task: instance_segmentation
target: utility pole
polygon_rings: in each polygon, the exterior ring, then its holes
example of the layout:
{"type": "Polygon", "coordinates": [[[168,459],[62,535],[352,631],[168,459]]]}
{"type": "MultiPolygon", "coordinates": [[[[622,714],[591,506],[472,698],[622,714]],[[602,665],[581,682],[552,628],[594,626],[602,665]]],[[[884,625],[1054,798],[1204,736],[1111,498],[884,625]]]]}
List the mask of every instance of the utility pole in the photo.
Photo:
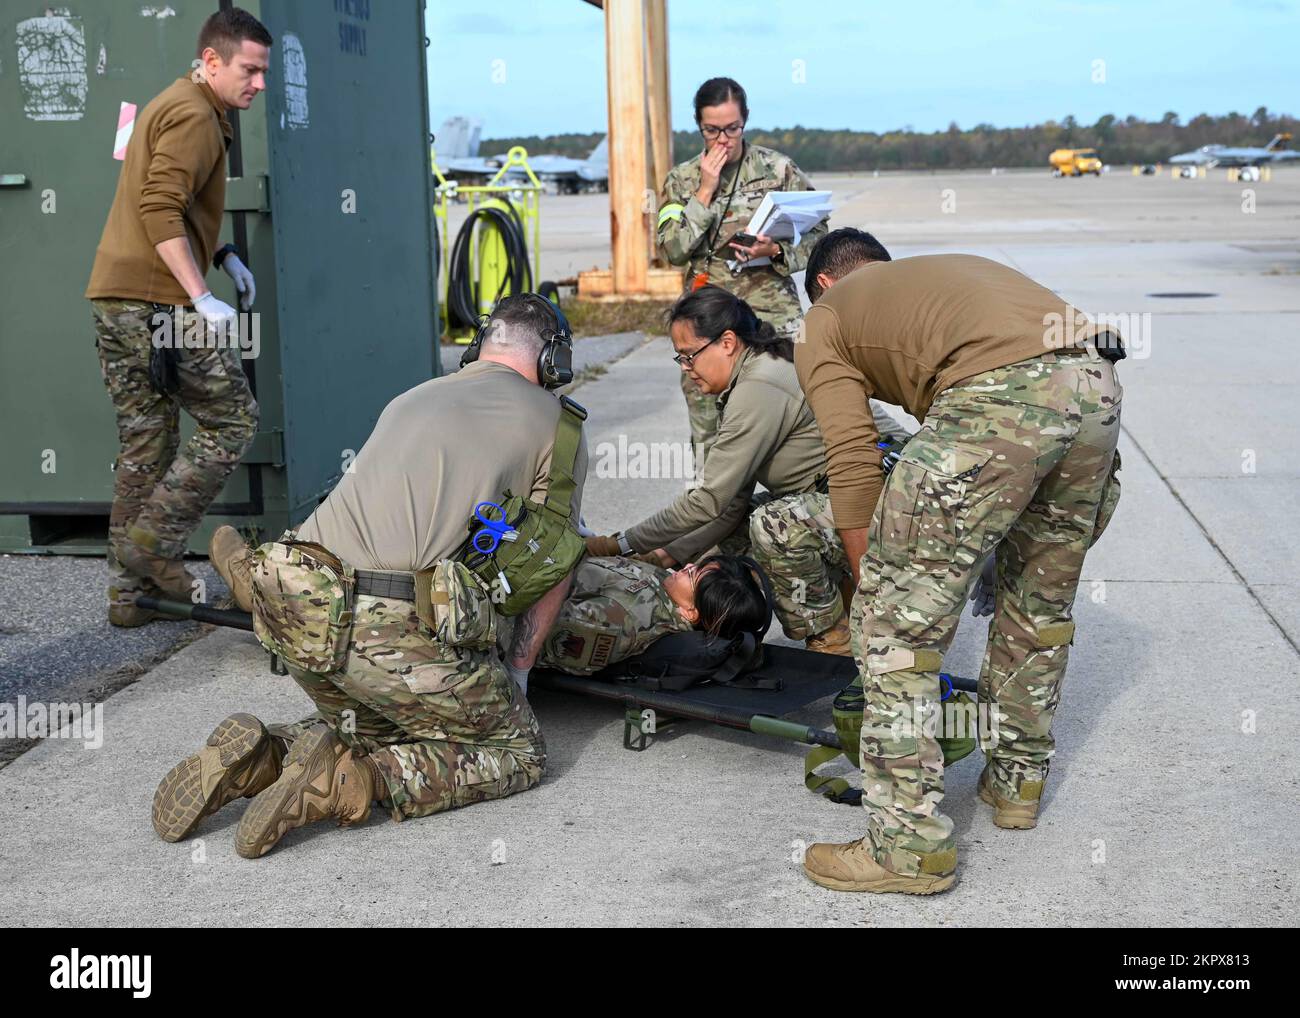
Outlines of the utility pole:
{"type": "Polygon", "coordinates": [[[605,12],[612,269],[578,273],[579,298],[675,298],[681,291],[681,274],[677,269],[649,267],[654,250],[654,217],[659,205],[659,189],[672,165],[666,0],[586,0],[605,12]]]}

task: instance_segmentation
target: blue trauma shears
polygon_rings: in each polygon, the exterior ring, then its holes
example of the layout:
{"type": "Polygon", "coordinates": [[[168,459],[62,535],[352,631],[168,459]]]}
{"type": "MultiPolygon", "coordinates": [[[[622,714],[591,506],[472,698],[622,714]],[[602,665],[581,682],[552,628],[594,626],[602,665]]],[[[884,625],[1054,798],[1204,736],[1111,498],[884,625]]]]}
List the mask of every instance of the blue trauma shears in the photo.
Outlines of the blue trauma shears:
{"type": "Polygon", "coordinates": [[[517,531],[507,523],[505,511],[501,505],[491,501],[477,503],[474,513],[478,520],[485,526],[476,532],[471,540],[475,550],[485,555],[491,555],[496,551],[501,541],[515,541],[518,537],[517,531]]]}

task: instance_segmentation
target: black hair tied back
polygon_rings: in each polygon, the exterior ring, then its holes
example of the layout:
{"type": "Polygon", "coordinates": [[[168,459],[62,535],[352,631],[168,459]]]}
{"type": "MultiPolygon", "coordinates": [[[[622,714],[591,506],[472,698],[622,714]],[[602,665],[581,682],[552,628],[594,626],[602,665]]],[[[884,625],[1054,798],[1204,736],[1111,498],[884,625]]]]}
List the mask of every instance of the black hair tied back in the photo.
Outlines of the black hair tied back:
{"type": "Polygon", "coordinates": [[[731,330],[744,345],[759,352],[792,362],[794,351],[792,340],[788,336],[778,333],[770,323],[758,317],[748,303],[726,290],[714,285],[706,285],[681,297],[669,312],[668,319],[669,326],[678,321],[689,321],[698,337],[712,340],[731,330]]]}

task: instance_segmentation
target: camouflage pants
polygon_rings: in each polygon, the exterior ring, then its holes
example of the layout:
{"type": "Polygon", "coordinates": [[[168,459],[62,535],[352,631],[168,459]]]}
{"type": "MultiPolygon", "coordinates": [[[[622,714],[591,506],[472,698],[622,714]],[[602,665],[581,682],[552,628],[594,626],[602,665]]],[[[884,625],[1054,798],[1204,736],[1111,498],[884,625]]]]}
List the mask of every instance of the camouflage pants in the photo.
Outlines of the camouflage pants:
{"type": "Polygon", "coordinates": [[[313,700],[318,712],[298,723],[271,727],[271,732],[290,741],[312,724],[326,720],[346,743],[367,752],[384,777],[388,789],[384,799],[395,820],[422,816],[526,790],[539,782],[546,762],[545,744],[530,705],[507,674],[496,650],[468,651],[441,646],[426,635],[410,602],[358,595],[347,659],[343,669],[325,676],[291,667],[290,674],[313,700]]]}
{"type": "Polygon", "coordinates": [[[822,634],[839,623],[845,614],[839,583],[849,571],[843,544],[835,527],[828,495],[816,491],[775,498],[756,509],[750,517],[749,534],[753,557],[770,577],[775,597],[774,611],[789,639],[804,639],[822,634]]]}
{"type": "Polygon", "coordinates": [[[943,794],[943,756],[927,722],[941,697],[938,672],[980,562],[997,548],[996,605],[979,686],[980,708],[994,712],[998,730],[983,724],[981,734],[994,788],[1005,799],[1037,800],[1055,746],[1050,732],[1073,636],[1072,605],[1086,552],[1104,520],[1098,518],[1104,504],[1113,509],[1113,468],[1122,394],[1113,366],[1086,354],[1051,355],[984,373],[940,394],[888,478],[873,519],[852,611],[854,647],[867,701],[860,741],[869,844],[878,863],[899,873],[948,872],[956,864],[952,822],[938,810],[943,794]]]}
{"type": "Polygon", "coordinates": [[[108,555],[111,603],[128,603],[142,590],[141,580],[120,567],[114,550],[132,530],[132,540],[166,558],[181,558],[193,531],[256,435],[258,412],[236,349],[179,349],[179,390],[172,396],[159,395],[150,384],[148,369],[152,346],[151,305],[137,301],[93,300],[92,305],[103,380],[115,407],[120,449],[116,462],[108,555]],[[196,430],[183,449],[179,449],[179,409],[183,409],[198,423],[196,430]]]}

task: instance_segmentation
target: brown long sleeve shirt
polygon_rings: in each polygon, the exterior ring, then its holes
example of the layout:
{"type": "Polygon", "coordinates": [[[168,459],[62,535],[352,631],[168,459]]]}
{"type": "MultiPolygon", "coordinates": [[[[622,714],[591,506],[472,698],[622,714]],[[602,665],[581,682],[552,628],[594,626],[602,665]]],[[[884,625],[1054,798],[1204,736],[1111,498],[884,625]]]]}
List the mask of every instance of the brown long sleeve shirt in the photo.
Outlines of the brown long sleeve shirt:
{"type": "Polygon", "coordinates": [[[1039,356],[1057,347],[1081,344],[1092,328],[1074,330],[1075,313],[1065,300],[1017,271],[992,260],[970,255],[942,254],[866,264],[835,283],[805,315],[805,341],[794,344],[797,375],[819,425],[826,449],[832,510],[838,528],[868,528],[883,485],[878,431],[867,401],[872,397],[900,406],[922,421],[937,394],[976,374],[1039,356]],[[1067,342],[1059,343],[1064,325],[1067,342]]]}
{"type": "Polygon", "coordinates": [[[191,300],[154,249],[157,244],[176,237],[187,236],[199,272],[207,271],[218,240],[224,207],[226,176],[225,150],[233,134],[223,106],[209,85],[181,77],[147,104],[138,116],[119,175],[115,196],[101,237],[85,297],[131,299],[170,304],[188,304],[191,300]]]}

